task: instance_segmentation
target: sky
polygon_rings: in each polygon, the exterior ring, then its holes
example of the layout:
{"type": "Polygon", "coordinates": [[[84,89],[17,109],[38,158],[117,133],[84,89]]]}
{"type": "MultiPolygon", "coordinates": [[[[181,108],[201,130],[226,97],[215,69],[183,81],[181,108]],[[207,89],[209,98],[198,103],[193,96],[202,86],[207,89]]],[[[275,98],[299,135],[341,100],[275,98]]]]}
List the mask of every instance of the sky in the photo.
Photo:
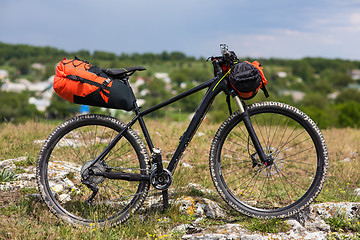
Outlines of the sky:
{"type": "Polygon", "coordinates": [[[305,57],[318,57],[360,60],[360,0],[213,0],[66,0],[59,1],[47,0],[0,0],[0,42],[54,47],[68,51],[88,50],[92,52],[96,50],[111,52],[119,55],[123,53],[155,53],[179,51],[189,56],[207,57],[219,54],[219,44],[225,43],[236,52],[239,58],[244,57],[284,58],[297,59],[305,57]]]}

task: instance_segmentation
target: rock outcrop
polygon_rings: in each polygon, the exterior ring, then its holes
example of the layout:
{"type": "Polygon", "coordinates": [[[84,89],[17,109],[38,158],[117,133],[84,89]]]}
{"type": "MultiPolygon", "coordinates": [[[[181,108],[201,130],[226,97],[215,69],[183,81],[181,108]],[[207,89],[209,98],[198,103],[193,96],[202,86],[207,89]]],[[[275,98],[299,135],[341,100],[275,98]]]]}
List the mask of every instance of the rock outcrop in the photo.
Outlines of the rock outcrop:
{"type": "MultiPolygon", "coordinates": [[[[275,234],[268,233],[252,232],[240,223],[226,223],[225,220],[223,225],[214,227],[204,227],[199,223],[206,218],[219,219],[230,219],[226,210],[221,207],[219,203],[203,197],[197,196],[183,196],[177,199],[170,199],[170,204],[174,204],[179,207],[181,213],[195,216],[196,220],[190,224],[186,224],[177,226],[172,230],[183,236],[182,239],[193,240],[207,239],[208,240],[223,240],[232,239],[251,240],[280,239],[299,239],[318,240],[327,239],[332,235],[338,238],[342,233],[334,233],[330,231],[330,226],[324,221],[327,219],[342,216],[349,220],[355,219],[360,219],[360,203],[356,202],[325,203],[313,204],[298,214],[285,220],[289,227],[288,231],[275,234]]],[[[36,188],[35,166],[26,166],[27,157],[21,157],[19,158],[11,159],[0,161],[0,169],[6,169],[6,171],[17,171],[22,173],[16,174],[16,179],[10,182],[0,183],[0,190],[11,190],[23,188],[36,188]]],[[[66,176],[67,173],[62,162],[54,163],[50,168],[55,169],[58,177],[53,180],[50,184],[52,188],[62,198],[70,198],[69,191],[77,191],[76,187],[66,176]],[[63,173],[58,170],[64,169],[63,173]]],[[[161,196],[149,196],[140,211],[146,211],[147,209],[161,206],[161,196]]],[[[205,195],[212,194],[211,190],[203,189],[200,185],[191,183],[186,188],[195,190],[205,195]]],[[[71,166],[72,169],[80,168],[80,166],[71,166]]],[[[353,194],[360,194],[359,188],[353,194]]],[[[351,233],[346,234],[351,237],[351,233]]],[[[34,197],[33,193],[30,197],[34,197]]]]}

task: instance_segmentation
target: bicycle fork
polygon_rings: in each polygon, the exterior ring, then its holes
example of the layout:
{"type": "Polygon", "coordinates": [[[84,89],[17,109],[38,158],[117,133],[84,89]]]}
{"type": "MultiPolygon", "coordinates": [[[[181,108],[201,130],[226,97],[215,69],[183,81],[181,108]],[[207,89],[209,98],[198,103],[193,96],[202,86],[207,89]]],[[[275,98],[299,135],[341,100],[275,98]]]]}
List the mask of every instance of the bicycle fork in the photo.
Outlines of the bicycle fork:
{"type": "MultiPolygon", "coordinates": [[[[252,124],[251,121],[248,111],[244,107],[239,97],[240,96],[235,95],[233,98],[237,107],[238,107],[239,112],[241,113],[243,117],[243,121],[249,135],[257,153],[262,163],[268,166],[272,165],[272,161],[271,157],[267,157],[256,134],[252,124]]],[[[257,164],[254,156],[256,153],[251,155],[251,157],[253,162],[253,166],[254,168],[257,164]]]]}

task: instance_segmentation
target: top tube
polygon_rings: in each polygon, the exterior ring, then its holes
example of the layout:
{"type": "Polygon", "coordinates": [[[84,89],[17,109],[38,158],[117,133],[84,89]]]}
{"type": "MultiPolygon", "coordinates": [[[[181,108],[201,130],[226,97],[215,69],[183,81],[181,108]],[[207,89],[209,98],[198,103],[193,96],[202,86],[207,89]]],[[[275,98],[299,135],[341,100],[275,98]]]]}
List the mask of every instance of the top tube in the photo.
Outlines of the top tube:
{"type": "Polygon", "coordinates": [[[219,77],[215,77],[215,78],[209,80],[201,84],[182,93],[163,102],[150,108],[140,112],[138,113],[142,116],[144,116],[157,110],[170,104],[175,102],[192,94],[200,91],[210,86],[219,79],[219,77]]]}

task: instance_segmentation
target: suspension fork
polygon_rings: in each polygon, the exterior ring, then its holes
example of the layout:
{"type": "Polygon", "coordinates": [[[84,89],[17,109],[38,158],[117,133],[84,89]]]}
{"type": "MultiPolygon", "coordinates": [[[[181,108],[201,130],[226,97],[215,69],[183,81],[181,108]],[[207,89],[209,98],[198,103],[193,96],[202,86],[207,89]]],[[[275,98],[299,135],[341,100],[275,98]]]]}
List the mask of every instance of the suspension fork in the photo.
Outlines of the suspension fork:
{"type": "Polygon", "coordinates": [[[247,108],[244,109],[244,106],[242,102],[239,97],[240,96],[235,95],[233,98],[237,107],[239,111],[242,115],[244,124],[247,130],[258,155],[262,163],[265,163],[263,164],[268,165],[268,160],[259,140],[256,134],[252,124],[251,121],[247,108]]]}

